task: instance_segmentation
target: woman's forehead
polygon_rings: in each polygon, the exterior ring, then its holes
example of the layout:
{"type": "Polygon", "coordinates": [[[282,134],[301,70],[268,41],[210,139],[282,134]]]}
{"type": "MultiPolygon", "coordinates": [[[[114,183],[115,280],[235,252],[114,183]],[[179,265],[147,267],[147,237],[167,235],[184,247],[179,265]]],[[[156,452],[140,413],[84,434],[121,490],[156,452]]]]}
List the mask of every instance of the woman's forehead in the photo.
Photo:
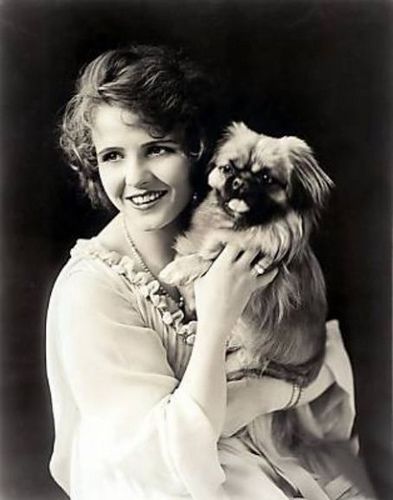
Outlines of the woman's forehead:
{"type": "Polygon", "coordinates": [[[120,134],[121,135],[136,134],[147,139],[155,140],[159,139],[172,140],[178,142],[180,141],[180,134],[175,132],[161,133],[159,126],[155,127],[154,124],[147,123],[145,119],[139,114],[135,112],[116,105],[104,104],[104,103],[97,106],[93,112],[92,116],[91,125],[93,137],[102,137],[106,136],[115,137],[120,134]]]}
{"type": "Polygon", "coordinates": [[[140,129],[148,131],[146,125],[144,124],[140,115],[134,112],[118,106],[103,103],[95,107],[92,114],[91,123],[92,129],[99,131],[106,131],[112,129],[113,127],[118,128],[140,129]]]}

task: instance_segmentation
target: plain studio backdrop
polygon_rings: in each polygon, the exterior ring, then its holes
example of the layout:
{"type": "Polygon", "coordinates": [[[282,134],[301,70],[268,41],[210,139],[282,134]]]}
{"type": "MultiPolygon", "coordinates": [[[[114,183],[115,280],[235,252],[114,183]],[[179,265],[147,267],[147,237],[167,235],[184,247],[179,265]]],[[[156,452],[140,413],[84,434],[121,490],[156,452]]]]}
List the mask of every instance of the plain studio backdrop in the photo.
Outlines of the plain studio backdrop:
{"type": "Polygon", "coordinates": [[[355,372],[358,416],[356,423],[366,464],[382,500],[393,499],[391,445],[392,441],[391,298],[391,183],[392,86],[393,10],[391,1],[323,1],[139,0],[119,1],[3,0],[0,5],[1,37],[1,246],[2,250],[1,287],[2,294],[1,357],[1,500],[53,500],[65,498],[48,475],[47,466],[52,444],[53,432],[45,373],[44,342],[45,312],[50,289],[76,238],[91,236],[105,222],[105,214],[92,212],[74,188],[72,172],[63,164],[57,144],[56,126],[80,66],[104,50],[131,42],[160,43],[186,47],[192,56],[223,73],[229,89],[228,105],[233,117],[242,119],[251,127],[272,135],[294,134],[306,139],[314,148],[321,165],[335,181],[336,188],[313,243],[327,278],[331,317],[338,317],[355,372]]]}

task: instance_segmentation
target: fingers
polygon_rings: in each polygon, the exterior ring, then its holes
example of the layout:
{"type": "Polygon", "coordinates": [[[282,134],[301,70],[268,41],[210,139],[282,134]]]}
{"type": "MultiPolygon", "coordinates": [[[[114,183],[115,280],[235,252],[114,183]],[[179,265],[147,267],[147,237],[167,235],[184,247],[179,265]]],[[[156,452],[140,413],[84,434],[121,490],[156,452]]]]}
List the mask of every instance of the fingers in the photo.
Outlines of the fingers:
{"type": "Polygon", "coordinates": [[[241,263],[246,266],[246,268],[250,270],[251,274],[258,279],[258,284],[262,285],[270,283],[275,277],[277,275],[278,269],[270,269],[273,263],[273,259],[268,255],[266,255],[261,258],[261,254],[260,250],[256,249],[248,249],[243,252],[238,258],[237,262],[241,263]]]}
{"type": "Polygon", "coordinates": [[[252,267],[255,262],[261,254],[260,249],[256,249],[255,248],[251,249],[243,250],[241,254],[239,255],[238,260],[238,261],[246,266],[252,267]]]}
{"type": "Polygon", "coordinates": [[[229,243],[228,242],[220,253],[217,260],[219,260],[227,262],[232,262],[232,263],[238,260],[239,256],[243,253],[243,251],[239,246],[229,243]]]}
{"type": "Polygon", "coordinates": [[[270,268],[275,260],[273,256],[266,254],[256,262],[256,266],[260,269],[266,270],[270,268]]]}
{"type": "Polygon", "coordinates": [[[226,244],[221,251],[211,266],[211,270],[213,273],[215,269],[221,271],[228,267],[232,267],[238,256],[242,252],[240,248],[234,245],[230,244],[226,244]]]}
{"type": "Polygon", "coordinates": [[[278,273],[278,269],[277,267],[270,270],[270,271],[263,274],[259,274],[257,277],[259,287],[260,286],[265,286],[269,284],[274,280],[278,273]]]}
{"type": "Polygon", "coordinates": [[[258,249],[243,249],[237,245],[228,242],[212,265],[229,264],[236,264],[237,268],[239,266],[249,272],[258,280],[258,286],[263,286],[269,284],[276,276],[278,272],[278,268],[271,268],[273,261],[272,257],[264,255],[261,259],[261,251],[258,249]]]}

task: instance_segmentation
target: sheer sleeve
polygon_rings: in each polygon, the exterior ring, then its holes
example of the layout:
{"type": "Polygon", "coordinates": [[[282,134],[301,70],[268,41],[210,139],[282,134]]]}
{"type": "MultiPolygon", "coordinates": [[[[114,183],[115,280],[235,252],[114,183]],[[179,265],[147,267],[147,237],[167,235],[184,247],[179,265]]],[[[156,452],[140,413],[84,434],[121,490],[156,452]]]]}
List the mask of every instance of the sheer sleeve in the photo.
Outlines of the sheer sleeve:
{"type": "Polygon", "coordinates": [[[77,499],[126,498],[154,498],[155,491],[168,498],[189,495],[196,499],[221,498],[220,489],[225,477],[218,461],[216,438],[209,421],[199,406],[181,387],[168,363],[165,350],[158,333],[144,325],[136,304],[130,302],[130,293],[126,294],[119,284],[102,278],[102,274],[91,270],[72,273],[58,285],[52,295],[48,318],[48,337],[53,337],[52,329],[56,331],[55,338],[48,338],[48,374],[52,393],[57,445],[52,462],[52,473],[65,490],[77,499]],[[74,423],[68,437],[72,443],[69,447],[69,457],[61,445],[63,429],[61,424],[69,405],[74,405],[74,423]],[[70,398],[68,402],[63,401],[67,392],[70,398]]]}
{"type": "MultiPolygon", "coordinates": [[[[327,323],[327,338],[325,364],[330,369],[335,381],[324,393],[309,404],[298,407],[297,411],[299,416],[310,431],[318,437],[325,439],[334,441],[347,440],[351,439],[356,412],[355,407],[353,374],[351,364],[343,342],[338,323],[337,321],[331,321],[327,323]]],[[[355,437],[352,441],[354,451],[357,451],[358,445],[357,440],[355,437]]]]}
{"type": "MultiPolygon", "coordinates": [[[[334,383],[324,392],[311,403],[302,405],[297,408],[297,412],[307,429],[317,437],[332,440],[346,440],[350,438],[355,416],[353,377],[350,361],[345,349],[337,321],[329,321],[327,325],[327,336],[325,364],[333,375],[334,383]]],[[[226,422],[224,428],[224,435],[230,436],[249,423],[259,415],[258,410],[262,405],[258,402],[263,396],[263,389],[272,390],[272,381],[264,387],[262,379],[259,385],[257,380],[228,382],[228,408],[226,422]]],[[[352,443],[356,449],[356,440],[352,443]]]]}

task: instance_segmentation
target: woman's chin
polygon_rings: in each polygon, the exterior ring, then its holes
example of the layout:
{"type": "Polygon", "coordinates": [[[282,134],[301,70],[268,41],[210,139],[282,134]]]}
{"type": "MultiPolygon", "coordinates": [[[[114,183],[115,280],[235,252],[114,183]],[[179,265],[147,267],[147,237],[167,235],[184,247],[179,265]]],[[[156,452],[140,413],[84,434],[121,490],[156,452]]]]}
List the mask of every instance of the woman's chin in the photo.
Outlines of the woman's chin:
{"type": "Polygon", "coordinates": [[[143,211],[131,209],[128,206],[127,209],[123,209],[122,212],[126,220],[128,227],[137,229],[141,231],[154,231],[161,230],[167,227],[173,227],[180,218],[182,211],[174,210],[173,209],[166,211],[161,206],[159,210],[145,210],[143,211]]]}
{"type": "Polygon", "coordinates": [[[133,228],[139,231],[147,231],[145,232],[157,231],[171,225],[173,221],[173,218],[164,218],[161,216],[158,217],[152,214],[147,214],[136,216],[133,214],[123,212],[127,223],[128,228],[132,229],[133,228]]]}

